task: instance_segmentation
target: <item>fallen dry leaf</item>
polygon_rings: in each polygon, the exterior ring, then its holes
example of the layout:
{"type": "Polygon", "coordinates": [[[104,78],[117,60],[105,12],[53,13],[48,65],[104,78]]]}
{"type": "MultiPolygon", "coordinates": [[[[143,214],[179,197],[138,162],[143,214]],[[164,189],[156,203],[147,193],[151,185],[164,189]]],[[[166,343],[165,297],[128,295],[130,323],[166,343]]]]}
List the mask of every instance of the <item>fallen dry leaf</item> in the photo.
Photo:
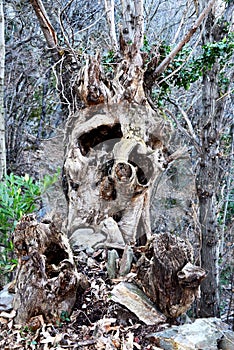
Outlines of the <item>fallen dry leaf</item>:
{"type": "Polygon", "coordinates": [[[0,318],[1,317],[8,319],[12,319],[16,316],[16,312],[17,311],[13,310],[9,313],[8,313],[4,311],[3,310],[0,314],[0,318]]]}

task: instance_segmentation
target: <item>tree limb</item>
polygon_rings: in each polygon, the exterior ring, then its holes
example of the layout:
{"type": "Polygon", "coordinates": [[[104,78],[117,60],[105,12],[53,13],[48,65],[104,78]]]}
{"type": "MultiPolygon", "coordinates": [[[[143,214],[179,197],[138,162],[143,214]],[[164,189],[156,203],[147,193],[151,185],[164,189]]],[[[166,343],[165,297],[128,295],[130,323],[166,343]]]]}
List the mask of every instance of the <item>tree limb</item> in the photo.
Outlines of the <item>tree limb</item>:
{"type": "Polygon", "coordinates": [[[142,47],[143,43],[143,27],[144,23],[143,16],[143,1],[141,0],[136,0],[132,1],[128,0],[122,0],[123,23],[123,29],[122,34],[125,44],[129,45],[130,43],[134,43],[134,46],[137,51],[142,47]]]}
{"type": "Polygon", "coordinates": [[[40,24],[42,30],[49,48],[52,49],[54,49],[57,45],[57,38],[56,33],[48,17],[45,9],[43,4],[41,0],[30,0],[40,24]]]}
{"type": "Polygon", "coordinates": [[[115,27],[114,10],[114,0],[105,0],[105,6],[107,21],[109,27],[109,31],[111,42],[111,44],[114,49],[114,51],[117,51],[118,49],[118,45],[117,40],[115,27]]]}
{"type": "Polygon", "coordinates": [[[194,131],[192,124],[186,112],[181,108],[179,104],[177,104],[175,100],[170,99],[169,102],[171,102],[179,111],[183,117],[186,122],[186,123],[188,127],[189,133],[194,140],[195,141],[197,142],[197,136],[194,131]]]}
{"type": "Polygon", "coordinates": [[[143,43],[144,28],[143,9],[143,1],[141,0],[142,1],[137,0],[139,1],[135,1],[135,34],[134,41],[137,48],[139,49],[142,47],[143,43]]]}
{"type": "Polygon", "coordinates": [[[210,11],[216,0],[210,0],[207,6],[202,12],[192,27],[174,49],[161,63],[156,69],[154,72],[154,78],[155,78],[161,74],[167,67],[177,54],[183,47],[186,43],[188,43],[193,35],[197,30],[201,24],[203,20],[208,14],[210,11]]]}
{"type": "MultiPolygon", "coordinates": [[[[164,109],[164,110],[173,120],[176,124],[178,129],[187,137],[193,142],[194,146],[199,154],[201,152],[200,147],[196,139],[196,137],[193,133],[191,134],[189,129],[189,132],[182,126],[176,117],[174,117],[173,113],[169,110],[168,109],[164,109]]],[[[187,120],[186,121],[187,123],[187,120]]]]}

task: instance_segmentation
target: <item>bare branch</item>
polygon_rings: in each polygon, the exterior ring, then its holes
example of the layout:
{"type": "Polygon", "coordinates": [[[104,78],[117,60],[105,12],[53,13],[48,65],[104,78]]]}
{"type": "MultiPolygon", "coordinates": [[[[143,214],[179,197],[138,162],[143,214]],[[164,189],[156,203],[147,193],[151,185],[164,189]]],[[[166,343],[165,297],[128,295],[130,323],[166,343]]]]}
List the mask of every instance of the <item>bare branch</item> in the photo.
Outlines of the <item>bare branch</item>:
{"type": "Polygon", "coordinates": [[[170,99],[169,101],[177,108],[183,117],[186,122],[190,134],[193,138],[193,139],[197,141],[197,136],[194,131],[192,124],[187,114],[175,101],[170,99]]]}
{"type": "Polygon", "coordinates": [[[193,47],[190,53],[186,58],[182,64],[177,68],[164,78],[158,82],[159,85],[163,82],[169,79],[170,78],[183,68],[186,63],[190,58],[193,54],[195,50],[201,39],[203,32],[205,28],[205,26],[204,24],[201,30],[198,38],[193,46],[193,47]]]}
{"type": "Polygon", "coordinates": [[[105,11],[102,15],[91,24],[88,26],[76,32],[75,31],[75,35],[76,35],[88,30],[97,24],[104,16],[106,12],[105,11]]]}
{"type": "Polygon", "coordinates": [[[107,19],[107,22],[109,27],[109,31],[112,47],[114,48],[114,52],[118,50],[118,45],[117,40],[115,27],[114,10],[114,0],[105,0],[105,7],[107,19]]]}
{"type": "Polygon", "coordinates": [[[144,28],[143,9],[143,0],[137,0],[139,1],[135,1],[135,31],[134,42],[137,48],[139,49],[142,47],[143,43],[144,28]]]}
{"type": "Polygon", "coordinates": [[[196,139],[193,135],[192,135],[182,126],[178,120],[173,114],[170,110],[166,109],[163,110],[173,119],[173,120],[176,124],[177,128],[189,139],[193,142],[194,146],[196,149],[199,154],[201,152],[200,147],[196,139]]]}
{"type": "Polygon", "coordinates": [[[57,45],[57,37],[54,29],[48,17],[45,9],[43,4],[41,0],[30,0],[40,24],[42,30],[48,45],[50,49],[54,49],[57,45]]]}
{"type": "Polygon", "coordinates": [[[134,43],[136,48],[139,50],[143,43],[143,27],[144,23],[143,16],[143,0],[136,0],[132,1],[128,0],[122,0],[123,22],[123,36],[125,43],[134,43]]]}
{"type": "Polygon", "coordinates": [[[156,78],[156,76],[160,75],[167,67],[177,54],[183,48],[186,43],[188,43],[193,35],[197,30],[201,24],[203,20],[208,14],[210,11],[216,0],[210,0],[207,6],[202,12],[196,21],[193,26],[187,33],[184,37],[174,49],[161,63],[156,69],[154,73],[154,77],[156,78]]]}
{"type": "Polygon", "coordinates": [[[177,30],[175,35],[172,41],[172,44],[175,44],[177,39],[178,39],[179,34],[185,22],[187,14],[188,14],[189,6],[190,6],[190,2],[191,1],[187,2],[184,10],[182,14],[182,17],[177,30]]]}

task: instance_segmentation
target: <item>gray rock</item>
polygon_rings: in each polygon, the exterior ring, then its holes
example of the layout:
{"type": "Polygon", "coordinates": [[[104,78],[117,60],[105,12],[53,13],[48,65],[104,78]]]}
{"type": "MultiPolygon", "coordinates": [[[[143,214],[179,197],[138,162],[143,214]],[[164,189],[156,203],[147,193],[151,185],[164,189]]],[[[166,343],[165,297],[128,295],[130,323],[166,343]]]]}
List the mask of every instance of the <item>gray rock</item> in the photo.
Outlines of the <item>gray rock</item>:
{"type": "Polygon", "coordinates": [[[73,248],[76,247],[82,246],[86,248],[90,247],[94,247],[101,242],[105,241],[106,237],[104,234],[100,233],[94,233],[93,229],[91,228],[79,228],[74,232],[70,238],[70,243],[73,248]]]}
{"type": "MultiPolygon", "coordinates": [[[[184,350],[219,350],[217,349],[234,350],[233,342],[231,347],[221,348],[219,344],[223,341],[231,338],[228,329],[228,325],[224,323],[218,318],[204,318],[202,319],[197,319],[194,323],[190,324],[185,324],[181,326],[174,326],[164,331],[148,335],[147,338],[149,338],[156,342],[158,346],[165,350],[177,350],[175,349],[184,350]],[[227,331],[230,336],[224,336],[227,331]]],[[[234,332],[231,332],[233,336],[234,332]]]]}
{"type": "Polygon", "coordinates": [[[131,283],[121,282],[113,288],[112,293],[111,299],[116,302],[117,302],[126,307],[138,317],[142,321],[147,325],[155,325],[166,321],[166,317],[156,309],[154,305],[147,297],[138,287],[131,283]]]}
{"type": "Polygon", "coordinates": [[[234,332],[232,331],[229,331],[225,332],[221,340],[218,345],[218,348],[222,350],[233,350],[234,348],[234,332]]]}
{"type": "Polygon", "coordinates": [[[117,272],[117,261],[119,258],[117,251],[114,249],[109,251],[108,252],[108,260],[106,266],[108,275],[110,279],[112,279],[116,278],[117,272]]]}
{"type": "Polygon", "coordinates": [[[8,285],[6,285],[0,293],[0,311],[9,311],[13,309],[12,303],[14,296],[14,294],[8,292],[8,285]]]}
{"type": "Polygon", "coordinates": [[[131,247],[127,245],[126,245],[124,250],[122,258],[120,262],[120,266],[119,271],[120,276],[125,276],[130,272],[133,258],[133,251],[131,247]]]}

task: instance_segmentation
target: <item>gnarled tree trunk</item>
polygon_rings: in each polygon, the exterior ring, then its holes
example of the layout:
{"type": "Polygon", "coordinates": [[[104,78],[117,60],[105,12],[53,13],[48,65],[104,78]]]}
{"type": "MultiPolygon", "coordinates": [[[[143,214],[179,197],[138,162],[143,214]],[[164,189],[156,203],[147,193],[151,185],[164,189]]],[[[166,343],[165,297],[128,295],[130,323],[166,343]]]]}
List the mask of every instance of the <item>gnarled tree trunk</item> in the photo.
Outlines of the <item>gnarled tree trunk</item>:
{"type": "MultiPolygon", "coordinates": [[[[85,66],[73,74],[70,62],[79,60],[72,51],[62,51],[57,47],[58,53],[61,57],[63,76],[59,76],[63,88],[62,97],[68,103],[70,112],[65,131],[65,157],[63,173],[63,183],[68,204],[67,233],[73,245],[92,246],[93,248],[108,247],[126,251],[126,244],[134,247],[138,258],[137,269],[137,277],[135,281],[156,305],[170,318],[176,317],[187,310],[196,295],[199,285],[206,273],[192,264],[192,249],[186,242],[168,234],[153,236],[150,221],[150,198],[155,184],[161,174],[171,162],[180,157],[182,153],[180,149],[171,154],[167,153],[173,128],[170,123],[151,109],[144,92],[145,67],[143,63],[143,56],[140,50],[143,42],[143,1],[125,1],[123,3],[123,25],[120,34],[120,47],[115,68],[110,79],[103,73],[99,55],[87,58],[85,66]],[[83,109],[78,110],[81,104],[83,109]]],[[[61,311],[61,305],[66,305],[69,312],[74,299],[77,282],[71,258],[66,252],[66,246],[60,245],[58,235],[53,236],[45,224],[39,224],[43,239],[43,245],[35,228],[29,223],[29,229],[21,224],[16,231],[16,247],[21,258],[17,280],[17,297],[15,302],[19,320],[25,320],[27,315],[31,315],[31,309],[27,304],[31,301],[27,286],[23,286],[25,279],[25,263],[31,269],[33,278],[40,284],[35,295],[43,298],[43,310],[38,306],[38,312],[46,313],[45,308],[48,295],[54,300],[58,299],[57,309],[61,311]],[[55,280],[64,281],[64,270],[72,276],[73,283],[68,285],[67,294],[61,294],[70,301],[69,306],[55,291],[62,290],[62,286],[54,288],[55,280]],[[64,251],[62,261],[55,261],[46,254],[54,244],[64,251]],[[54,264],[58,274],[54,278],[54,264]],[[36,254],[34,246],[41,248],[36,254]],[[48,273],[52,267],[52,276],[48,273]],[[24,293],[27,298],[23,300],[24,293]]],[[[42,23],[48,44],[54,53],[56,42],[53,28],[48,22],[48,18],[40,13],[41,1],[32,0],[32,4],[42,23]]],[[[112,15],[108,19],[112,34],[112,43],[116,45],[112,15]]],[[[53,320],[58,316],[53,308],[50,312],[53,320]]],[[[114,2],[106,1],[109,11],[114,2]]],[[[124,267],[122,263],[120,274],[124,275],[124,267]]],[[[34,293],[32,283],[29,288],[34,293]]]]}
{"type": "Polygon", "coordinates": [[[69,204],[67,228],[69,237],[73,240],[77,240],[82,245],[86,238],[79,236],[85,227],[91,227],[95,236],[93,247],[115,243],[123,246],[129,243],[134,243],[143,236],[145,242],[151,235],[151,229],[149,219],[149,200],[154,181],[163,169],[165,161],[163,148],[165,148],[169,138],[170,125],[158,117],[148,105],[140,105],[135,103],[122,102],[109,105],[104,104],[90,107],[71,117],[67,127],[67,140],[64,170],[64,183],[69,204]]]}

